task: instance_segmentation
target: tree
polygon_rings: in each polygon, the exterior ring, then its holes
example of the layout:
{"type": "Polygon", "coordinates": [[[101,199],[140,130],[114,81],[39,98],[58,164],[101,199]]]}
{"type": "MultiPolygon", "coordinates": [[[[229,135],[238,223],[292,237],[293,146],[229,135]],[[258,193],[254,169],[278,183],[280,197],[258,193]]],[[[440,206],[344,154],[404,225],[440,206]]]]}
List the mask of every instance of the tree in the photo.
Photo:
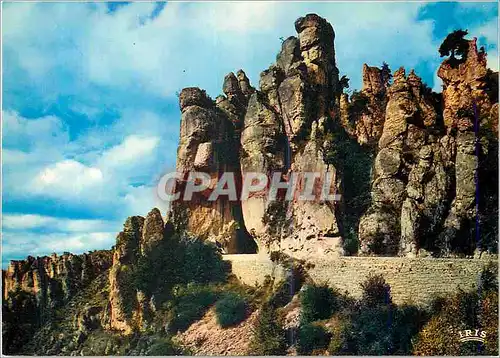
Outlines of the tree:
{"type": "Polygon", "coordinates": [[[349,78],[345,75],[344,75],[340,78],[339,83],[342,90],[345,89],[349,88],[349,78]]]}
{"type": "Polygon", "coordinates": [[[387,84],[390,80],[392,77],[391,71],[388,64],[384,61],[381,68],[381,74],[382,82],[387,84]]]}
{"type": "Polygon", "coordinates": [[[454,31],[447,35],[447,36],[439,48],[439,52],[441,57],[450,56],[450,59],[454,61],[457,60],[456,56],[461,56],[460,60],[465,60],[467,54],[468,48],[468,41],[464,38],[468,33],[468,31],[459,29],[454,31]]]}

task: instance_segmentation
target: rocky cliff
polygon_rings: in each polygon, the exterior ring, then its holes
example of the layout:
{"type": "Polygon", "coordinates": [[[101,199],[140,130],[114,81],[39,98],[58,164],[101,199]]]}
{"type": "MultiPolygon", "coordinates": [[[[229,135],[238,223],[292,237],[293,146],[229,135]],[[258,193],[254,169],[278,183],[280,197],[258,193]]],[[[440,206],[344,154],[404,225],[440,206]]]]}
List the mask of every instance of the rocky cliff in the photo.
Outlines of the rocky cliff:
{"type": "MultiPolygon", "coordinates": [[[[180,143],[178,151],[178,169],[184,172],[193,169],[206,170],[214,181],[225,171],[232,171],[240,184],[246,174],[258,172],[269,175],[279,171],[283,180],[291,180],[291,173],[319,172],[332,174],[334,191],[342,195],[341,201],[266,200],[268,187],[239,202],[228,202],[225,198],[209,203],[202,195],[192,202],[176,205],[188,210],[174,209],[174,222],[186,221],[188,231],[213,238],[228,253],[252,252],[254,246],[237,244],[255,240],[259,250],[283,250],[299,257],[330,252],[339,254],[354,253],[345,240],[359,240],[359,253],[364,254],[389,255],[471,255],[477,247],[482,251],[491,247],[490,239],[497,231],[479,233],[474,222],[486,222],[498,191],[492,179],[497,177],[495,170],[487,168],[497,153],[498,80],[496,74],[486,68],[486,53],[477,50],[475,40],[468,41],[469,50],[461,61],[446,59],[437,72],[443,82],[443,93],[435,93],[413,72],[400,68],[393,75],[385,62],[381,68],[363,65],[362,89],[349,95],[343,89],[335,59],[334,30],[328,22],[317,15],[311,14],[297,20],[295,26],[298,36],[285,39],[274,64],[261,73],[258,90],[251,87],[243,71],[225,76],[223,88],[225,94],[213,102],[198,88],[189,88],[181,91],[180,102],[182,112],[180,143]],[[483,194],[477,194],[479,185],[486,187],[483,194]],[[238,240],[235,228],[245,237],[238,240]]],[[[311,184],[301,177],[297,186],[300,190],[311,184]]]]}
{"type": "MultiPolygon", "coordinates": [[[[445,60],[437,72],[443,83],[443,92],[440,97],[430,91],[413,71],[406,77],[404,69],[400,69],[395,73],[393,82],[389,87],[383,130],[379,140],[374,166],[371,207],[360,220],[359,231],[362,253],[415,256],[420,250],[443,256],[454,254],[471,255],[475,249],[486,250],[490,244],[483,239],[488,232],[478,232],[481,222],[479,204],[484,208],[493,197],[499,197],[496,184],[481,185],[488,176],[498,177],[495,169],[486,169],[484,165],[480,175],[479,161],[487,162],[487,157],[497,157],[497,136],[491,129],[495,127],[497,102],[485,89],[490,86],[485,54],[477,51],[475,39],[468,42],[469,50],[464,61],[456,66],[451,66],[449,60],[445,60]],[[488,196],[477,196],[483,189],[488,196]]],[[[483,210],[482,215],[491,215],[483,210]]]]}
{"type": "Polygon", "coordinates": [[[70,253],[66,253],[60,256],[54,254],[50,256],[39,257],[35,258],[30,256],[24,260],[12,260],[7,269],[2,271],[3,299],[8,301],[11,293],[21,290],[28,292],[36,297],[36,302],[40,312],[53,309],[65,303],[80,290],[87,285],[95,278],[111,266],[111,251],[102,250],[80,255],[74,255],[70,253]]]}
{"type": "Polygon", "coordinates": [[[60,256],[54,254],[49,257],[45,256],[35,258],[30,256],[24,260],[12,261],[6,270],[2,270],[2,285],[3,289],[2,310],[2,327],[3,353],[13,354],[17,352],[26,344],[41,325],[52,320],[58,310],[67,306],[72,299],[89,286],[95,280],[108,270],[111,264],[111,250],[103,250],[80,255],[66,253],[60,256]]]}
{"type": "MultiPolygon", "coordinates": [[[[260,75],[259,89],[255,90],[250,85],[243,71],[238,71],[238,77],[231,73],[224,80],[223,90],[226,96],[220,96],[214,104],[201,90],[190,88],[182,90],[180,97],[182,115],[177,167],[182,173],[190,169],[207,170],[213,179],[221,175],[224,170],[234,172],[238,183],[246,173],[262,173],[271,177],[273,173],[280,172],[284,181],[291,173],[320,172],[323,178],[329,172],[333,179],[333,190],[340,188],[340,179],[334,166],[325,159],[328,142],[327,137],[334,120],[338,117],[340,101],[339,81],[333,44],[335,35],[332,27],[324,18],[311,14],[297,20],[294,24],[299,37],[290,37],[284,41],[275,63],[260,75]],[[200,97],[196,100],[186,101],[186,97],[193,98],[193,93],[200,97]]],[[[187,229],[195,234],[216,236],[226,253],[237,253],[248,248],[255,250],[251,245],[240,245],[245,239],[228,232],[235,221],[240,232],[254,241],[260,249],[311,250],[310,242],[318,242],[324,250],[339,251],[340,232],[337,220],[337,203],[324,201],[309,202],[296,200],[271,202],[265,199],[265,189],[259,193],[252,193],[248,199],[237,203],[228,203],[224,198],[208,205],[205,201],[173,205],[174,221],[187,221],[187,229]]],[[[308,185],[302,177],[297,184],[300,189],[308,185]]]]}

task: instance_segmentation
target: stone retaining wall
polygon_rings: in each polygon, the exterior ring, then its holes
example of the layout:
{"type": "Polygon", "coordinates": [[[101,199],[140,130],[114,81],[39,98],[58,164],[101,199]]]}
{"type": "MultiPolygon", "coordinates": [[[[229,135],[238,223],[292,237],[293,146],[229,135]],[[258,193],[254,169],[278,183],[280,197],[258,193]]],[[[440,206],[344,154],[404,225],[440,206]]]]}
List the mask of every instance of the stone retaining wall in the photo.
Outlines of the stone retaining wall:
{"type": "MultiPolygon", "coordinates": [[[[424,304],[429,302],[434,296],[442,296],[456,292],[458,288],[465,290],[474,289],[477,285],[481,271],[490,261],[498,266],[497,258],[485,259],[449,259],[386,257],[323,257],[308,261],[315,266],[308,271],[315,283],[326,283],[348,293],[354,297],[359,297],[361,293],[360,283],[364,281],[369,274],[382,274],[391,287],[393,301],[398,304],[405,303],[424,304]]],[[[264,255],[254,254],[256,255],[224,255],[224,259],[231,262],[233,273],[244,283],[251,285],[262,283],[266,275],[273,275],[278,278],[284,277],[284,269],[271,261],[264,255]]]]}

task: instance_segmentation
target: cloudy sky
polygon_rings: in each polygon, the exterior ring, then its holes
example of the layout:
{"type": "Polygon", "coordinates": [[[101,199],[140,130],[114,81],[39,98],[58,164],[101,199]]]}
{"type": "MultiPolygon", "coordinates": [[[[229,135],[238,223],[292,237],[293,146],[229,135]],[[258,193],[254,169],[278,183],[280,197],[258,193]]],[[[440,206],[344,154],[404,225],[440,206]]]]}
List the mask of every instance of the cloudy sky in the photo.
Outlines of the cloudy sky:
{"type": "Polygon", "coordinates": [[[351,88],[359,88],[362,64],[379,65],[385,60],[393,70],[401,66],[414,69],[430,86],[439,92],[440,84],[435,75],[440,60],[437,49],[448,32],[464,27],[487,48],[489,66],[498,70],[497,27],[497,3],[491,3],[288,3],[270,2],[240,3],[70,3],[63,3],[3,3],[3,152],[3,265],[10,259],[68,251],[79,253],[111,246],[126,217],[132,215],[144,215],[154,206],[165,209],[155,196],[155,184],[160,176],[174,168],[180,118],[176,93],[186,86],[202,86],[213,98],[221,92],[222,78],[229,72],[243,68],[253,83],[257,85],[259,73],[273,63],[282,39],[295,34],[294,19],[313,11],[327,19],[334,25],[337,63],[340,71],[351,79],[351,88]]]}

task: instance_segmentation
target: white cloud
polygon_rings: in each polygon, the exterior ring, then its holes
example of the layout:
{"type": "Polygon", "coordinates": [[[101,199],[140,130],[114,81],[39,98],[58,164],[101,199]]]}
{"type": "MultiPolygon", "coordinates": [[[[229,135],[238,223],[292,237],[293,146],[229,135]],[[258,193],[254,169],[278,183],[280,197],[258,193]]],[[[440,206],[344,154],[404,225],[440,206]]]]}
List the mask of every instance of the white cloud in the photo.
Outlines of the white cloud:
{"type": "Polygon", "coordinates": [[[99,161],[100,164],[107,167],[114,167],[133,164],[144,159],[144,157],[150,156],[153,151],[157,148],[160,139],[157,137],[149,137],[132,135],[125,138],[123,142],[107,151],[103,154],[99,161]]]}
{"type": "Polygon", "coordinates": [[[2,153],[4,169],[4,199],[27,202],[32,200],[41,201],[52,199],[70,210],[82,210],[93,211],[98,215],[105,214],[113,216],[119,216],[121,221],[130,215],[144,215],[154,206],[166,209],[156,197],[154,187],[156,178],[160,176],[164,167],[162,157],[167,157],[166,152],[175,153],[176,143],[171,141],[162,142],[157,134],[162,133],[162,127],[168,131],[170,127],[162,123],[162,119],[154,114],[127,112],[124,117],[109,127],[92,130],[75,140],[70,142],[67,129],[57,117],[47,117],[27,119],[14,112],[4,112],[3,131],[10,141],[4,141],[4,148],[2,153]],[[17,149],[17,138],[29,144],[24,150],[17,149]],[[137,117],[144,126],[133,126],[132,122],[138,124],[137,117]],[[106,146],[113,142],[117,143],[103,150],[106,146]]]}
{"type": "Polygon", "coordinates": [[[16,257],[23,257],[27,255],[38,256],[49,255],[54,252],[60,254],[67,251],[78,254],[97,249],[109,249],[115,242],[116,232],[101,232],[79,233],[56,233],[46,234],[42,236],[40,234],[25,232],[13,232],[9,233],[4,233],[2,248],[2,264],[6,265],[5,258],[16,257]]]}
{"type": "MultiPolygon", "coordinates": [[[[109,15],[104,5],[98,5],[93,12],[81,4],[33,4],[22,23],[29,24],[27,29],[9,20],[4,26],[8,29],[4,47],[14,47],[21,58],[35,57],[46,63],[41,75],[51,73],[47,68],[72,66],[72,72],[82,73],[81,79],[106,86],[139,88],[150,93],[171,96],[183,87],[194,85],[206,87],[212,97],[220,92],[223,75],[243,67],[254,83],[258,82],[258,74],[273,62],[280,47],[280,37],[295,35],[294,21],[308,12],[316,12],[330,21],[335,27],[337,56],[341,71],[349,75],[352,84],[359,85],[362,64],[367,61],[379,66],[385,59],[392,67],[413,66],[435,50],[431,35],[432,22],[416,21],[418,9],[425,4],[417,3],[396,4],[392,3],[335,3],[229,2],[191,3],[169,2],[156,19],[141,24],[140,19],[151,13],[154,5],[150,3],[132,3],[109,15]],[[38,46],[30,46],[27,37],[43,32],[44,37],[38,46]],[[50,8],[51,17],[45,14],[50,8]],[[26,51],[37,51],[33,55],[26,51]]],[[[5,9],[7,14],[22,11],[11,5],[5,9]]],[[[26,71],[32,71],[21,63],[26,71]]]]}
{"type": "Polygon", "coordinates": [[[65,160],[56,163],[45,168],[36,176],[33,182],[32,187],[35,193],[49,193],[59,195],[76,195],[100,185],[104,182],[103,174],[99,168],[87,166],[74,160],[65,160]]]}
{"type": "Polygon", "coordinates": [[[3,135],[3,145],[8,146],[25,147],[26,150],[34,150],[42,146],[48,146],[49,142],[51,147],[58,145],[63,145],[69,141],[69,137],[67,128],[61,120],[54,116],[47,116],[39,118],[29,119],[19,116],[16,112],[10,111],[3,111],[2,115],[3,135]]]}
{"type": "Polygon", "coordinates": [[[32,214],[5,214],[2,218],[2,230],[19,230],[42,229],[47,229],[55,232],[60,231],[64,231],[69,233],[94,232],[113,231],[120,227],[120,225],[113,221],[100,220],[96,219],[71,219],[32,214]]]}

